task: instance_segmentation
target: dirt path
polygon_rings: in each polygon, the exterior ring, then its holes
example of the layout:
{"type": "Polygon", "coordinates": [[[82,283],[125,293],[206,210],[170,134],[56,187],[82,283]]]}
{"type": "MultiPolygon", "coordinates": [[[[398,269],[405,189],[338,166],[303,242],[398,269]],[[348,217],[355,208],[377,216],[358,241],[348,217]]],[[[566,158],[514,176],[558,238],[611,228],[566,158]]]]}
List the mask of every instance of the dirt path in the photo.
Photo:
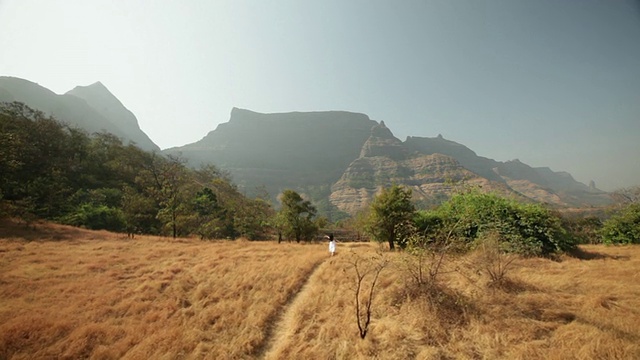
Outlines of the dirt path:
{"type": "Polygon", "coordinates": [[[297,299],[299,299],[301,294],[303,294],[307,288],[309,284],[313,282],[312,279],[321,265],[325,264],[327,259],[320,261],[314,265],[305,281],[296,292],[292,292],[288,297],[286,302],[273,317],[273,319],[269,321],[269,325],[265,331],[265,338],[261,345],[257,347],[254,353],[257,358],[264,359],[266,356],[282,337],[282,333],[286,330],[285,325],[289,316],[290,310],[297,299]]]}

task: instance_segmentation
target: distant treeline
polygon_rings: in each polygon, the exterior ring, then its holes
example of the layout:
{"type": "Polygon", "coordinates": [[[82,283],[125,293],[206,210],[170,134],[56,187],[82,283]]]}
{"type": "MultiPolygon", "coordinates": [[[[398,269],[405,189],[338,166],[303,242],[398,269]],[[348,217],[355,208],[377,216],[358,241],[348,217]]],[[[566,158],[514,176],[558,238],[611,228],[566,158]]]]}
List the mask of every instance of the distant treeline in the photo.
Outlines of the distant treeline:
{"type": "Polygon", "coordinates": [[[251,239],[264,237],[273,214],[272,206],[265,200],[267,196],[250,199],[240,193],[227,174],[212,166],[206,166],[196,170],[190,169],[181,158],[143,151],[135,145],[125,145],[119,138],[107,133],[88,134],[82,130],[68,126],[21,103],[0,103],[0,215],[17,217],[27,220],[42,219],[94,229],[104,229],[121,232],[181,236],[196,234],[205,239],[245,237],[251,239]]]}

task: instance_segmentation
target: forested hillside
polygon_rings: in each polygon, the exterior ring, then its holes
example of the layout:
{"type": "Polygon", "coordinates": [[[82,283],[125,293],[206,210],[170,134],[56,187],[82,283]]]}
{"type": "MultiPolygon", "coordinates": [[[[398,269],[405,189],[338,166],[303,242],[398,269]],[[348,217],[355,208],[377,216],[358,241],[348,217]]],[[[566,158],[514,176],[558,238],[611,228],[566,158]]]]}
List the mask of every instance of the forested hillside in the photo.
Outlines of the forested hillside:
{"type": "Polygon", "coordinates": [[[187,168],[180,158],[144,151],[133,145],[124,145],[117,136],[106,133],[88,134],[84,131],[64,124],[21,103],[14,102],[0,104],[0,215],[19,217],[26,220],[43,219],[94,229],[106,229],[118,232],[156,234],[176,236],[196,234],[203,238],[261,237],[266,220],[271,214],[271,206],[260,198],[250,199],[240,193],[227,175],[212,166],[204,166],[198,169],[187,168]]]}

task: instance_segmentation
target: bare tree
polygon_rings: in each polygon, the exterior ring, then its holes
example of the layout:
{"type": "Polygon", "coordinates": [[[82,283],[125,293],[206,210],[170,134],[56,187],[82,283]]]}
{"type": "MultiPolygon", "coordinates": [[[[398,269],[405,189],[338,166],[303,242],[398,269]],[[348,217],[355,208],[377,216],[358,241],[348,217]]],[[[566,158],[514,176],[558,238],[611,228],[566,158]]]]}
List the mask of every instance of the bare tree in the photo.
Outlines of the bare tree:
{"type": "Polygon", "coordinates": [[[372,303],[374,296],[375,288],[380,274],[384,268],[388,265],[389,261],[380,254],[369,258],[355,257],[349,262],[354,269],[356,281],[354,289],[356,317],[360,338],[364,339],[368,332],[369,326],[371,321],[372,303]]]}

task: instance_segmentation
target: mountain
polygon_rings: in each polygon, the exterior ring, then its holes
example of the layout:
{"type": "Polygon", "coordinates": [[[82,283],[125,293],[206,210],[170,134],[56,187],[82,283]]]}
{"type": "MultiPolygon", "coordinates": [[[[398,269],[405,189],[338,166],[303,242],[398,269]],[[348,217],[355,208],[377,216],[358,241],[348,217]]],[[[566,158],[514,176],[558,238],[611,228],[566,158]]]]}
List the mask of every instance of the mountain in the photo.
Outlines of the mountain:
{"type": "MultiPolygon", "coordinates": [[[[210,163],[230,173],[235,183],[248,195],[255,195],[266,190],[274,200],[283,189],[294,189],[311,199],[321,212],[331,217],[343,213],[354,214],[365,206],[381,188],[396,183],[413,189],[414,200],[424,206],[439,204],[462,184],[473,185],[526,201],[544,202],[557,207],[591,207],[609,204],[612,200],[607,193],[597,189],[593,183],[588,186],[577,181],[567,172],[555,172],[546,167],[535,168],[516,160],[501,162],[480,156],[465,146],[439,136],[433,138],[408,136],[405,141],[398,140],[384,122],[373,121],[365,114],[342,111],[296,112],[268,114],[233,108],[228,122],[219,125],[198,142],[166,150],[162,153],[181,155],[194,167],[210,163]]],[[[100,81],[88,86],[79,86],[61,96],[33,82],[13,77],[0,77],[0,101],[19,101],[90,133],[106,131],[149,151],[160,150],[139,127],[136,117],[100,81]]]]}
{"type": "Polygon", "coordinates": [[[136,117],[100,82],[84,87],[77,87],[63,95],[59,95],[35,83],[23,79],[12,77],[0,77],[0,102],[20,101],[24,103],[30,107],[51,115],[57,119],[70,125],[83,129],[89,133],[100,132],[109,132],[119,137],[125,141],[132,142],[144,150],[153,151],[160,150],[139,127],[136,117]]]}
{"type": "Polygon", "coordinates": [[[465,168],[489,180],[504,183],[517,192],[536,201],[567,207],[597,206],[609,204],[611,200],[607,193],[592,186],[588,186],[577,181],[567,172],[555,172],[547,167],[533,168],[517,159],[505,162],[500,162],[480,156],[465,146],[445,139],[440,135],[435,138],[407,137],[405,144],[413,150],[425,154],[432,154],[439,153],[453,157],[465,168]]]}
{"type": "Polygon", "coordinates": [[[74,96],[84,100],[90,106],[117,128],[122,133],[126,135],[126,139],[135,143],[142,149],[160,151],[159,147],[140,129],[137,118],[130,110],[128,110],[100,81],[88,86],[78,86],[64,94],[74,96]]]}
{"type": "Polygon", "coordinates": [[[467,169],[454,157],[435,152],[420,152],[393,136],[392,132],[382,122],[372,128],[370,136],[363,146],[360,156],[351,163],[338,181],[332,186],[330,198],[332,204],[340,210],[350,214],[354,214],[365,206],[382,187],[394,184],[399,184],[412,189],[413,199],[423,206],[435,205],[445,200],[454,190],[458,183],[463,182],[507,195],[518,196],[515,192],[510,190],[504,183],[489,180],[467,169]]]}
{"type": "Polygon", "coordinates": [[[188,160],[192,166],[198,166],[204,163],[212,163],[221,168],[230,172],[235,182],[250,193],[258,187],[264,186],[268,192],[274,196],[286,188],[303,188],[325,193],[322,197],[328,197],[329,186],[338,180],[352,160],[358,157],[362,147],[369,136],[370,129],[377,123],[363,114],[340,111],[272,114],[262,114],[243,109],[233,108],[229,122],[221,124],[198,142],[181,147],[166,149],[163,153],[172,154],[180,154],[188,160]]]}
{"type": "Polygon", "coordinates": [[[560,207],[603,206],[611,201],[607,193],[575,181],[567,172],[555,172],[547,168],[533,168],[517,160],[502,162],[479,156],[464,145],[445,139],[440,135],[434,138],[408,137],[404,142],[396,138],[383,122],[379,123],[362,114],[336,111],[265,114],[234,108],[229,121],[220,125],[201,140],[192,144],[165,150],[169,154],[181,154],[193,167],[209,162],[229,172],[237,183],[249,194],[261,185],[274,197],[285,188],[292,188],[307,195],[326,213],[341,212],[354,214],[367,204],[381,187],[396,183],[412,188],[415,200],[425,206],[441,203],[462,183],[476,186],[526,201],[537,201],[560,207]]]}

